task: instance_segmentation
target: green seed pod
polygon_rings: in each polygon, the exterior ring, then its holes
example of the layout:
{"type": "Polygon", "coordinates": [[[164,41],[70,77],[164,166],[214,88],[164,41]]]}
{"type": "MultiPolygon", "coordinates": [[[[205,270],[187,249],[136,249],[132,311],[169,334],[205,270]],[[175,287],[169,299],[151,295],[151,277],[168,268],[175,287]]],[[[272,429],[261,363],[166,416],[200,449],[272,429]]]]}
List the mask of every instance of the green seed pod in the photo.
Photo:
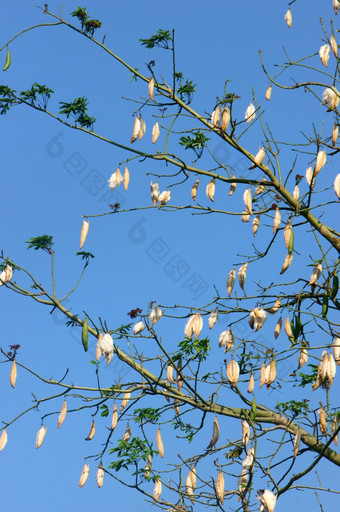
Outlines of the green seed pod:
{"type": "Polygon", "coordinates": [[[292,227],[290,236],[289,241],[288,248],[288,252],[290,255],[293,251],[294,247],[294,231],[292,227]]]}
{"type": "Polygon", "coordinates": [[[300,334],[300,333],[302,329],[302,325],[301,320],[299,316],[295,316],[294,321],[294,327],[292,328],[293,330],[294,338],[297,339],[300,334]]]}
{"type": "Polygon", "coordinates": [[[5,64],[3,68],[3,71],[5,71],[10,67],[11,63],[11,56],[9,48],[7,46],[7,52],[6,57],[5,64]]]}
{"type": "Polygon", "coordinates": [[[334,272],[332,283],[332,287],[330,292],[330,296],[331,300],[334,300],[336,297],[338,292],[339,286],[339,281],[338,276],[336,272],[334,272]]]}
{"type": "Polygon", "coordinates": [[[249,419],[252,423],[254,421],[256,416],[257,411],[257,407],[256,400],[255,397],[252,402],[251,409],[249,416],[249,419]]]}
{"type": "Polygon", "coordinates": [[[88,350],[88,321],[86,317],[83,322],[82,331],[82,342],[85,352],[89,351],[88,350]]]}
{"type": "Polygon", "coordinates": [[[328,297],[327,292],[325,292],[323,298],[322,313],[322,317],[325,319],[327,317],[328,309],[328,297]]]}

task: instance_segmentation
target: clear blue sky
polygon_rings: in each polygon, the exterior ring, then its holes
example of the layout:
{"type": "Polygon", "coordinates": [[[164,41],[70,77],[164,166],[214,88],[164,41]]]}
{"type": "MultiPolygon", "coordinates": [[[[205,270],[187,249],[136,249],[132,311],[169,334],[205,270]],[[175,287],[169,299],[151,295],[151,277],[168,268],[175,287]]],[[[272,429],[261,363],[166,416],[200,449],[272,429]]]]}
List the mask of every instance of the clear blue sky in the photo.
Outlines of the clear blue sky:
{"type": "MultiPolygon", "coordinates": [[[[293,6],[293,27],[288,29],[283,18],[288,7],[286,2],[162,1],[97,2],[90,0],[85,3],[91,16],[103,22],[100,34],[106,34],[105,44],[133,66],[147,74],[145,63],[155,59],[157,74],[170,78],[170,57],[158,49],[146,50],[137,40],[148,37],[159,28],[176,30],[177,69],[198,86],[192,106],[202,113],[211,113],[217,96],[222,96],[225,79],[231,80],[230,90],[241,96],[234,108],[241,119],[252,97],[252,87],[277,140],[303,142],[302,132],[311,133],[311,122],[330,133],[333,120],[313,98],[302,90],[289,94],[274,89],[271,102],[266,102],[263,95],[269,83],[261,69],[258,50],[262,50],[269,70],[286,60],[282,46],[293,59],[318,52],[323,36],[319,21],[321,2],[296,2],[293,6]]],[[[62,295],[70,289],[81,269],[80,259],[76,257],[82,216],[108,212],[108,204],[118,202],[125,208],[150,205],[150,173],[167,173],[163,164],[133,160],[129,164],[131,178],[128,192],[110,193],[105,182],[127,155],[121,150],[63,126],[33,109],[17,107],[1,118],[2,173],[1,246],[5,255],[27,268],[49,287],[50,280],[49,257],[45,254],[27,250],[24,242],[35,235],[52,234],[55,243],[57,291],[62,295]],[[93,188],[93,175],[98,178],[99,188],[93,188]]],[[[170,306],[177,304],[198,307],[208,303],[215,295],[214,285],[225,296],[225,279],[232,267],[244,262],[252,243],[251,225],[223,216],[193,216],[188,212],[165,213],[156,209],[90,219],[90,229],[85,249],[95,254],[79,289],[68,303],[73,312],[105,318],[111,328],[129,322],[128,311],[138,306],[146,313],[149,300],[170,306]],[[180,260],[182,274],[175,273],[174,264],[180,260]],[[193,277],[201,286],[191,287],[193,277]]],[[[37,451],[34,446],[41,416],[52,409],[43,406],[26,415],[8,429],[9,443],[0,456],[2,510],[45,512],[80,510],[86,512],[98,507],[120,511],[138,507],[141,512],[151,509],[139,494],[127,491],[108,477],[99,491],[95,482],[96,463],[92,462],[89,480],[83,490],[77,488],[84,457],[98,452],[109,421],[97,419],[97,437],[90,443],[84,441],[92,421],[88,410],[68,416],[61,430],[56,429],[57,415],[47,418],[48,432],[43,446],[37,451]]],[[[6,73],[1,71],[1,82],[17,90],[27,89],[36,81],[56,91],[48,108],[57,113],[59,101],[70,101],[80,95],[89,99],[89,114],[97,118],[95,131],[128,146],[136,107],[129,99],[147,97],[146,84],[131,82],[128,72],[109,56],[73,31],[60,27],[42,28],[23,34],[11,44],[12,65],[6,73]]],[[[0,344],[6,351],[9,344],[21,344],[18,360],[44,377],[60,379],[69,367],[68,382],[96,386],[95,374],[88,360],[93,356],[94,344],[87,355],[82,350],[79,331],[65,329],[63,319],[40,306],[1,289],[1,317],[0,344]]],[[[23,409],[32,405],[32,391],[39,398],[57,390],[35,385],[35,379],[20,369],[15,391],[9,385],[10,364],[2,364],[0,374],[1,421],[10,421],[23,409]]],[[[16,33],[31,25],[48,21],[41,11],[30,3],[14,0],[5,6],[0,22],[1,46],[16,33]]],[[[254,264],[248,276],[250,290],[255,290],[254,282],[267,283],[278,278],[285,252],[281,239],[267,261],[254,264]],[[277,271],[267,276],[268,267],[277,271]]],[[[295,244],[302,260],[297,257],[291,276],[310,275],[308,256],[320,257],[315,246],[307,247],[302,229],[295,244]]],[[[279,501],[277,512],[288,508],[318,510],[314,495],[288,494],[279,501]]],[[[228,188],[217,185],[215,206],[239,211],[243,192],[240,186],[232,198],[227,197],[228,188]]],[[[165,323],[158,327],[165,343],[171,348],[182,335],[185,319],[174,324],[165,323]]],[[[242,168],[244,161],[213,140],[211,149],[224,164],[242,168]]],[[[171,204],[181,205],[190,203],[191,178],[183,187],[173,187],[171,204]]],[[[262,142],[260,126],[255,126],[243,140],[254,154],[262,142]]],[[[223,318],[212,335],[213,355],[218,366],[223,365],[223,356],[216,348],[219,332],[225,329],[229,321],[223,318]]],[[[136,148],[151,150],[150,134],[155,111],[145,113],[147,132],[144,140],[136,143],[136,148]]],[[[110,385],[122,369],[112,365],[103,371],[102,384],[110,385]]],[[[295,157],[290,149],[282,149],[282,173],[289,171],[295,157]]],[[[326,188],[332,184],[338,169],[330,164],[320,181],[326,188]]],[[[261,390],[261,401],[283,401],[284,388],[271,393],[261,390]]],[[[299,158],[296,171],[303,175],[313,157],[307,154],[299,158]]],[[[270,318],[263,338],[272,347],[275,318],[270,318]]],[[[327,473],[331,464],[323,463],[328,479],[322,485],[336,488],[337,477],[327,473]]],[[[200,179],[199,203],[209,205],[204,190],[209,180],[200,179]]],[[[64,2],[63,17],[70,19],[69,13],[80,5],[73,1],[64,2]]],[[[334,16],[331,0],[323,10],[326,18],[334,16]]],[[[325,509],[329,509],[334,498],[320,495],[325,509]]],[[[199,441],[205,446],[211,437],[210,426],[199,441]]],[[[49,1],[50,11],[59,12],[59,3],[49,1]]],[[[249,336],[249,328],[240,326],[239,336],[249,336]]],[[[224,436],[229,428],[238,429],[231,421],[223,426],[224,436]]],[[[281,80],[290,85],[293,74],[287,73],[281,80]]],[[[161,188],[166,188],[172,181],[162,178],[161,188]]],[[[258,239],[262,249],[270,235],[258,239]]],[[[60,397],[52,410],[57,411],[63,402],[60,397]]],[[[235,487],[237,479],[230,477],[230,488],[235,487]]],[[[162,132],[159,142],[161,149],[165,139],[162,132]]],[[[288,343],[282,334],[277,343],[288,343]]],[[[205,156],[199,164],[209,165],[205,156]]],[[[336,199],[331,190],[328,198],[336,199]]]]}

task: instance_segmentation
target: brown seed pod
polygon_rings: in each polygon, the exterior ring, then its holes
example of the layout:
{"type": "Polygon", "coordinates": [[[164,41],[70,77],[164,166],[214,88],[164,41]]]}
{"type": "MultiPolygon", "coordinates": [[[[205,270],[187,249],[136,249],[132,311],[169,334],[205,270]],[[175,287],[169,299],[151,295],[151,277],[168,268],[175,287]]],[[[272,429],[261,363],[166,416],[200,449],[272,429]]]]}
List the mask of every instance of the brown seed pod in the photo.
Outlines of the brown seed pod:
{"type": "Polygon", "coordinates": [[[266,382],[266,366],[264,362],[261,367],[260,374],[260,389],[266,382]]]}
{"type": "Polygon", "coordinates": [[[114,402],[113,409],[111,424],[111,430],[114,430],[116,428],[118,421],[118,414],[116,402],[114,402]]]}
{"type": "Polygon", "coordinates": [[[227,277],[226,284],[228,296],[230,297],[231,292],[232,292],[235,281],[235,276],[236,272],[234,268],[229,272],[229,273],[227,277]]]}
{"type": "Polygon", "coordinates": [[[154,80],[154,76],[152,76],[149,82],[148,89],[149,98],[152,100],[153,100],[154,90],[154,85],[155,81],[154,80]]]}
{"type": "Polygon", "coordinates": [[[153,492],[154,501],[152,502],[154,503],[158,501],[161,495],[162,489],[162,484],[160,479],[156,479],[153,492]]]}
{"type": "Polygon", "coordinates": [[[272,89],[272,85],[270,85],[267,89],[265,95],[266,100],[269,101],[270,101],[271,97],[272,89]]]}
{"type": "Polygon", "coordinates": [[[247,270],[248,264],[248,262],[247,262],[241,266],[238,271],[237,277],[238,277],[239,284],[242,290],[244,291],[244,287],[246,279],[247,270]]]}
{"type": "Polygon", "coordinates": [[[230,121],[230,110],[225,105],[222,111],[222,124],[221,128],[224,133],[227,129],[230,121]]]}
{"type": "Polygon", "coordinates": [[[123,177],[123,182],[124,190],[127,191],[128,189],[130,178],[129,170],[127,165],[126,165],[124,170],[123,177]]]}
{"type": "Polygon", "coordinates": [[[294,453],[293,455],[295,459],[297,455],[299,450],[300,445],[301,437],[300,429],[298,428],[295,435],[293,447],[294,447],[294,453]]]}
{"type": "Polygon", "coordinates": [[[280,333],[282,325],[282,317],[281,315],[275,327],[274,334],[275,339],[277,339],[280,333]]]}
{"type": "Polygon", "coordinates": [[[101,331],[98,336],[98,339],[96,347],[95,358],[97,362],[100,358],[102,352],[101,351],[101,342],[103,338],[103,334],[101,331]]]}
{"type": "Polygon", "coordinates": [[[332,146],[335,146],[337,142],[339,131],[338,126],[339,125],[335,122],[333,126],[332,135],[332,146]]]}
{"type": "Polygon", "coordinates": [[[66,417],[67,411],[67,405],[66,400],[64,400],[62,405],[58,419],[57,428],[60,428],[62,425],[66,417]]]}
{"type": "Polygon", "coordinates": [[[174,406],[175,414],[178,416],[180,416],[179,402],[180,401],[175,399],[174,402],[174,406]]]}
{"type": "Polygon", "coordinates": [[[213,448],[216,444],[219,438],[220,432],[219,424],[217,418],[217,416],[214,417],[213,428],[213,434],[209,444],[207,447],[207,449],[213,448]]]}
{"type": "Polygon", "coordinates": [[[281,305],[281,299],[282,298],[278,297],[274,304],[268,311],[269,314],[275,314],[279,309],[281,305]]]}
{"type": "Polygon", "coordinates": [[[199,184],[200,178],[198,178],[192,187],[191,192],[191,196],[194,201],[196,200],[198,186],[199,184]]]}
{"type": "Polygon", "coordinates": [[[5,427],[2,431],[0,438],[0,451],[2,451],[5,447],[7,443],[8,439],[8,437],[7,432],[5,427]]]}
{"type": "Polygon", "coordinates": [[[233,359],[231,359],[228,364],[227,367],[227,377],[229,381],[231,384],[232,388],[235,387],[238,381],[239,375],[239,366],[237,362],[233,359]]]}
{"type": "Polygon", "coordinates": [[[211,180],[206,187],[206,194],[209,199],[213,202],[214,202],[215,186],[215,178],[212,178],[211,180]]]}
{"type": "Polygon", "coordinates": [[[191,502],[194,504],[194,495],[193,491],[194,491],[193,487],[192,478],[192,471],[190,470],[186,478],[185,485],[187,494],[191,502]]]}
{"type": "Polygon", "coordinates": [[[288,269],[292,262],[293,258],[293,253],[288,253],[285,258],[282,268],[280,272],[281,275],[288,269]]]}
{"type": "Polygon", "coordinates": [[[89,465],[85,463],[84,464],[79,482],[78,487],[79,485],[79,489],[80,488],[84,486],[88,478],[89,474],[89,465]]]}
{"type": "Polygon", "coordinates": [[[318,412],[319,416],[319,424],[320,430],[322,434],[326,434],[327,430],[327,424],[325,414],[323,407],[321,407],[318,412]]]}
{"type": "Polygon", "coordinates": [[[139,118],[137,117],[135,117],[132,134],[131,139],[131,143],[134,143],[138,138],[141,126],[141,123],[139,118]]]}
{"type": "Polygon", "coordinates": [[[130,427],[128,422],[127,425],[126,430],[122,439],[124,441],[128,441],[131,437],[132,432],[130,427]]]}
{"type": "Polygon", "coordinates": [[[178,391],[182,391],[181,390],[183,384],[183,381],[181,376],[182,368],[182,362],[181,357],[178,361],[177,366],[177,385],[178,391]]]}
{"type": "Polygon", "coordinates": [[[79,249],[82,249],[87,237],[89,229],[89,221],[85,220],[83,220],[81,229],[80,240],[80,244],[79,249]]]}
{"type": "Polygon", "coordinates": [[[225,487],[224,476],[222,472],[220,471],[217,476],[215,488],[217,496],[222,505],[224,504],[224,497],[225,487]]]}
{"type": "Polygon", "coordinates": [[[124,393],[123,399],[121,405],[119,409],[119,412],[121,412],[127,405],[129,401],[131,394],[132,393],[128,391],[124,393]]]}
{"type": "Polygon", "coordinates": [[[164,447],[162,438],[160,430],[160,428],[158,428],[156,434],[156,439],[157,449],[161,458],[165,457],[164,456],[164,447]]]}
{"type": "Polygon", "coordinates": [[[250,377],[247,391],[248,393],[252,393],[254,389],[255,382],[253,374],[251,374],[250,377]]]}
{"type": "Polygon", "coordinates": [[[242,444],[246,447],[250,439],[250,428],[249,424],[246,420],[242,420],[242,444]]]}
{"type": "Polygon", "coordinates": [[[38,450],[42,444],[45,437],[47,431],[47,427],[41,426],[37,434],[36,439],[36,447],[38,450]]]}
{"type": "Polygon", "coordinates": [[[97,484],[98,488],[101,488],[103,484],[104,480],[104,470],[102,462],[100,462],[100,463],[97,470],[96,479],[97,484]]]}
{"type": "Polygon", "coordinates": [[[218,320],[218,308],[216,307],[210,314],[208,321],[209,329],[213,329],[212,328],[216,323],[218,320]]]}
{"type": "Polygon", "coordinates": [[[12,387],[12,388],[16,388],[15,387],[17,376],[17,367],[15,359],[14,359],[11,367],[10,376],[10,383],[12,387]]]}
{"type": "Polygon", "coordinates": [[[96,431],[95,427],[95,423],[94,420],[92,420],[89,434],[88,435],[88,436],[84,439],[88,441],[93,439],[94,436],[96,431]]]}
{"type": "Polygon", "coordinates": [[[154,144],[158,139],[160,135],[160,130],[158,121],[156,121],[152,129],[152,143],[154,144]]]}
{"type": "Polygon", "coordinates": [[[174,375],[173,377],[174,367],[172,365],[168,365],[167,368],[167,379],[169,383],[174,384],[175,384],[174,375]]]}
{"type": "MultiPolygon", "coordinates": [[[[230,183],[229,196],[231,196],[235,191],[237,183],[236,182],[232,182],[230,183]]],[[[236,177],[235,173],[232,178],[236,178],[236,177]]]]}
{"type": "Polygon", "coordinates": [[[334,442],[337,447],[338,444],[338,434],[334,435],[337,429],[338,427],[338,421],[336,417],[337,416],[334,416],[331,425],[331,432],[332,436],[334,436],[334,442]]]}
{"type": "Polygon", "coordinates": [[[150,472],[152,467],[152,458],[150,454],[149,454],[147,462],[145,466],[145,469],[144,474],[145,478],[148,478],[150,476],[150,472]]]}
{"type": "Polygon", "coordinates": [[[298,363],[298,369],[299,369],[307,362],[308,358],[308,352],[306,348],[302,348],[299,354],[298,363]]]}

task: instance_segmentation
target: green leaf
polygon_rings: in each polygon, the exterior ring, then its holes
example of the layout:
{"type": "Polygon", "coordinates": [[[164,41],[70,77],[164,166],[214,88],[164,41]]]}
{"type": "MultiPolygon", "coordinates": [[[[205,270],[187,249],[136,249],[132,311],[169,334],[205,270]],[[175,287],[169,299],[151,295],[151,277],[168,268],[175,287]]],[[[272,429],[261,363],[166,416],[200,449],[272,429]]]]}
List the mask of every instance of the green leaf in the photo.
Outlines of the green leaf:
{"type": "Polygon", "coordinates": [[[27,249],[34,248],[32,249],[37,250],[41,249],[50,254],[52,254],[53,241],[53,237],[48,235],[41,235],[43,236],[34,237],[27,241],[25,243],[29,244],[27,248],[27,249]]]}
{"type": "Polygon", "coordinates": [[[139,40],[146,48],[151,49],[155,47],[161,47],[159,48],[169,49],[169,41],[172,41],[172,39],[170,31],[166,30],[158,29],[157,32],[148,39],[139,39],[139,40]]]}
{"type": "Polygon", "coordinates": [[[102,410],[101,415],[103,417],[108,417],[109,415],[109,408],[105,405],[101,405],[100,408],[102,410]]]}

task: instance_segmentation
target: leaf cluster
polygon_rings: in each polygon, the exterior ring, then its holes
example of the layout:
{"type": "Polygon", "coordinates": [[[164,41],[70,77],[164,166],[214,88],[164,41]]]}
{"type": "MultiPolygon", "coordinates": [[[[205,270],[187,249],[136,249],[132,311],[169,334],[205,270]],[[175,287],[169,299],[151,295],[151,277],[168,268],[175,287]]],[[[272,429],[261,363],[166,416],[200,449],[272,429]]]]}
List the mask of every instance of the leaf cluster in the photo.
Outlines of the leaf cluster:
{"type": "Polygon", "coordinates": [[[34,237],[24,243],[27,243],[28,245],[27,249],[33,248],[34,250],[38,250],[40,249],[50,254],[52,254],[53,241],[53,237],[48,235],[41,235],[43,236],[34,237]]]}
{"type": "Polygon", "coordinates": [[[141,461],[147,461],[150,454],[152,456],[158,453],[158,452],[149,448],[148,441],[143,440],[138,437],[134,437],[127,441],[119,440],[118,446],[109,450],[109,453],[113,454],[117,454],[118,460],[110,463],[109,468],[114,469],[117,473],[121,468],[128,469],[130,465],[137,465],[141,461]]]}
{"type": "Polygon", "coordinates": [[[194,137],[188,136],[182,136],[180,139],[179,144],[183,146],[184,146],[185,150],[190,149],[192,149],[198,157],[202,156],[203,150],[208,140],[211,140],[205,136],[199,129],[198,131],[194,132],[193,133],[194,137]]]}
{"type": "Polygon", "coordinates": [[[84,33],[93,37],[95,31],[102,26],[102,22],[98,20],[94,19],[90,19],[87,11],[86,8],[84,8],[78,7],[76,10],[71,13],[71,16],[78,18],[81,24],[81,28],[84,33]]]}
{"type": "Polygon", "coordinates": [[[59,113],[61,114],[65,114],[67,118],[72,117],[75,121],[75,123],[79,123],[81,127],[84,127],[88,129],[91,129],[96,120],[94,117],[90,117],[87,113],[88,100],[84,97],[80,97],[69,103],[65,102],[60,102],[61,107],[59,113]]]}
{"type": "Polygon", "coordinates": [[[170,49],[169,45],[169,41],[173,41],[172,40],[171,34],[169,30],[166,30],[158,29],[157,32],[148,39],[139,39],[139,40],[146,48],[151,49],[155,47],[158,47],[166,49],[170,49]]]}

